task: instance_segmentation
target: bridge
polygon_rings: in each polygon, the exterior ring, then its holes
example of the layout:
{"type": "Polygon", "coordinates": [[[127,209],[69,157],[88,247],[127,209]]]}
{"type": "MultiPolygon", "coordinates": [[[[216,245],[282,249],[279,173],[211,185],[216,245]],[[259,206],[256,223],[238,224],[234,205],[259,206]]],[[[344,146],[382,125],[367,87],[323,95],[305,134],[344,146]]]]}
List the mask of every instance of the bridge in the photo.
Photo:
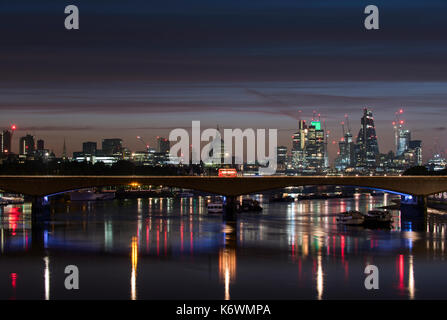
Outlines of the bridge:
{"type": "Polygon", "coordinates": [[[11,192],[39,197],[91,187],[113,186],[128,185],[132,183],[147,185],[174,187],[196,190],[229,197],[260,192],[291,186],[327,185],[342,186],[350,186],[379,189],[396,193],[417,196],[426,196],[442,192],[447,192],[447,176],[274,176],[252,177],[227,177],[205,176],[46,176],[0,175],[0,189],[11,192]]]}
{"type": "Polygon", "coordinates": [[[43,197],[84,188],[95,187],[128,185],[134,183],[146,185],[173,187],[196,190],[219,195],[226,196],[230,203],[235,201],[237,196],[293,186],[327,185],[360,187],[378,189],[403,195],[411,195],[416,201],[425,204],[428,195],[447,191],[447,176],[273,176],[251,177],[227,177],[205,176],[49,176],[1,175],[0,180],[0,190],[33,196],[33,204],[37,207],[43,197]]]}

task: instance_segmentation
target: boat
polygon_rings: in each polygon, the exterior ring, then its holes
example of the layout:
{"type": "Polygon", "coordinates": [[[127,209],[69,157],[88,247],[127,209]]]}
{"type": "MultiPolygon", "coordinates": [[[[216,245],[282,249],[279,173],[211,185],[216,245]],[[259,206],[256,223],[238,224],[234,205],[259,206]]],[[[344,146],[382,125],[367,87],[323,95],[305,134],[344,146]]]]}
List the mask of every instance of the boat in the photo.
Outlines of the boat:
{"type": "Polygon", "coordinates": [[[345,212],[339,214],[336,219],[337,223],[338,223],[346,225],[361,225],[364,223],[365,219],[365,215],[362,213],[358,211],[352,210],[345,212]]]}
{"type": "Polygon", "coordinates": [[[24,202],[24,198],[19,196],[4,196],[0,197],[0,205],[17,204],[23,204],[24,202]]]}
{"type": "Polygon", "coordinates": [[[260,205],[258,201],[248,198],[242,200],[241,211],[262,211],[263,208],[260,205]]]}
{"type": "Polygon", "coordinates": [[[224,206],[223,202],[209,202],[207,206],[208,213],[223,213],[224,211],[224,206]]]}
{"type": "Polygon", "coordinates": [[[108,192],[98,192],[94,190],[90,189],[85,189],[83,190],[75,191],[70,193],[70,200],[73,201],[90,201],[107,200],[111,200],[115,198],[115,192],[112,191],[108,192]]]}
{"type": "Polygon", "coordinates": [[[370,210],[365,216],[365,225],[387,225],[392,224],[393,220],[391,212],[387,211],[377,210],[370,210]]]}

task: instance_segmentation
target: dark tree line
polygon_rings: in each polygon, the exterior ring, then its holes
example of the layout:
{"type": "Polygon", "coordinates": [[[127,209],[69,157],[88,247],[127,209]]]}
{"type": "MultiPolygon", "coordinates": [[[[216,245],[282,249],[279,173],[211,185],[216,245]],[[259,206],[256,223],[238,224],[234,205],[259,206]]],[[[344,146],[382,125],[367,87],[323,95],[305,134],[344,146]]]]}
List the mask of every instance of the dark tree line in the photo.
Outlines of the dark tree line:
{"type": "Polygon", "coordinates": [[[433,171],[429,170],[424,166],[416,166],[406,170],[403,174],[404,175],[409,176],[413,175],[414,176],[423,175],[432,176],[436,176],[447,175],[447,169],[437,171],[433,171]]]}

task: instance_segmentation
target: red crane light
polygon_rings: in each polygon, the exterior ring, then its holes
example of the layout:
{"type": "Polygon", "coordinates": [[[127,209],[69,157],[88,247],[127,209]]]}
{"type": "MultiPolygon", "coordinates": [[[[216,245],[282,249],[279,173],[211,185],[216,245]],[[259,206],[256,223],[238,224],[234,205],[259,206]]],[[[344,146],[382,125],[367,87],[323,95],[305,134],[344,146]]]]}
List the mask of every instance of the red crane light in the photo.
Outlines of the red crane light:
{"type": "Polygon", "coordinates": [[[11,130],[16,130],[16,128],[17,128],[15,124],[12,124],[11,126],[11,130]]]}

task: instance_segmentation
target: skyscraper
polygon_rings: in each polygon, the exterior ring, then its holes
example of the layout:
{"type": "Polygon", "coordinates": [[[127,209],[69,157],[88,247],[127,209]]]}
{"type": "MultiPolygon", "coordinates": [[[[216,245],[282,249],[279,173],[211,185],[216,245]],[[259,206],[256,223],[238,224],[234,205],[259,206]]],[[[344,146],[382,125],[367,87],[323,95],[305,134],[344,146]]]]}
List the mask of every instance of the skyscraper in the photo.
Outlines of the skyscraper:
{"type": "Polygon", "coordinates": [[[324,171],[327,165],[325,134],[320,121],[313,120],[308,126],[304,120],[300,120],[298,123],[298,131],[292,135],[293,142],[292,151],[292,162],[294,169],[300,172],[316,173],[324,171]]]}
{"type": "Polygon", "coordinates": [[[420,140],[411,140],[408,147],[405,151],[405,157],[408,162],[409,162],[410,166],[422,166],[423,161],[422,156],[422,141],[420,140]]]}
{"type": "Polygon", "coordinates": [[[403,128],[399,128],[398,133],[398,141],[396,153],[397,156],[401,156],[409,147],[410,142],[411,138],[411,134],[409,130],[404,130],[403,128]]]}
{"type": "Polygon", "coordinates": [[[346,169],[346,168],[353,167],[355,163],[355,145],[354,145],[352,133],[349,131],[344,134],[344,135],[343,139],[339,142],[339,155],[336,160],[336,169],[342,171],[346,169]]]}
{"type": "Polygon", "coordinates": [[[321,121],[312,121],[310,125],[307,130],[307,139],[305,149],[306,171],[315,172],[313,173],[322,172],[325,168],[325,140],[324,131],[321,127],[321,121]]]}
{"type": "Polygon", "coordinates": [[[298,131],[292,135],[292,159],[293,167],[298,170],[302,170],[305,166],[305,150],[307,138],[307,126],[305,120],[300,120],[298,123],[298,131]]]}
{"type": "Polygon", "coordinates": [[[372,112],[365,107],[363,111],[363,116],[361,119],[361,127],[358,134],[356,142],[356,166],[359,168],[370,168],[375,166],[376,162],[376,158],[379,154],[379,150],[378,145],[376,132],[374,122],[374,118],[372,112]]]}
{"type": "Polygon", "coordinates": [[[6,130],[5,130],[1,132],[0,133],[0,154],[6,154],[11,153],[11,142],[12,136],[10,131],[6,130]]]}
{"type": "Polygon", "coordinates": [[[29,155],[34,153],[35,149],[35,143],[34,136],[28,134],[24,137],[21,137],[20,139],[19,146],[19,150],[20,154],[25,155],[29,155]]]}

